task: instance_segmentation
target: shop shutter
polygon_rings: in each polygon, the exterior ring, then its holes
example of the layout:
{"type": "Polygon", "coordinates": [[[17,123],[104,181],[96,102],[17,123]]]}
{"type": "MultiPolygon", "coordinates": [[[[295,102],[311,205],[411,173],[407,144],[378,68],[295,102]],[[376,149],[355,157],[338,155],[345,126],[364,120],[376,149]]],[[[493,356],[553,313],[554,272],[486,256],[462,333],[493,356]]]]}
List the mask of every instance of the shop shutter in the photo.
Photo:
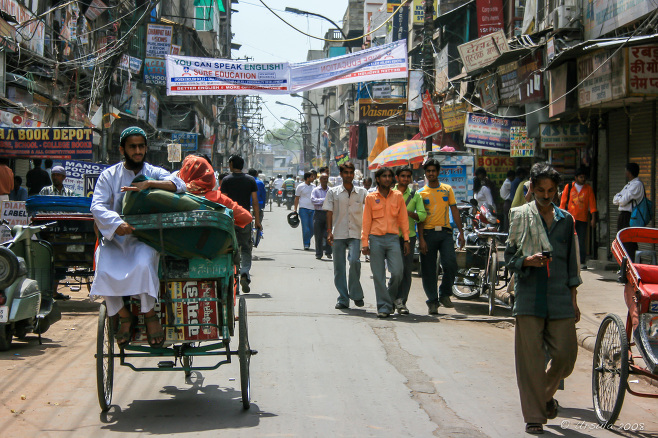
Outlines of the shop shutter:
{"type": "MultiPolygon", "coordinates": [[[[655,177],[655,153],[653,133],[654,129],[653,123],[654,119],[654,102],[648,102],[634,105],[629,108],[629,131],[628,135],[629,147],[629,157],[628,161],[637,163],[640,167],[640,172],[639,177],[644,184],[647,197],[655,202],[655,191],[653,190],[655,177]]],[[[653,245],[647,244],[639,244],[639,250],[654,250],[653,245]]],[[[654,220],[647,226],[653,226],[654,220]]]]}
{"type": "Polygon", "coordinates": [[[609,193],[609,203],[608,207],[609,215],[609,239],[608,250],[616,236],[617,232],[618,206],[612,203],[613,198],[616,193],[620,192],[626,183],[625,176],[625,166],[628,161],[628,120],[624,109],[608,112],[608,145],[609,151],[608,155],[609,193]]]}

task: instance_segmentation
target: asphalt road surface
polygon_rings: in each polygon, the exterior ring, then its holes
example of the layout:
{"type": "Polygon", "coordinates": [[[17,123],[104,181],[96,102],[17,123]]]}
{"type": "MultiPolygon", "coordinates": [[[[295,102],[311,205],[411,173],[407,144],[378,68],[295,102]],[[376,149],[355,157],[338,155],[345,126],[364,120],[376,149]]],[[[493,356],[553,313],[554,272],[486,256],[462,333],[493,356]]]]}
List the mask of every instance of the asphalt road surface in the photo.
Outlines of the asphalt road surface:
{"type": "MultiPolygon", "coordinates": [[[[238,360],[214,370],[195,374],[186,382],[182,372],[136,372],[116,364],[113,405],[107,414],[100,413],[96,391],[95,347],[98,304],[85,300],[86,290],[74,294],[75,298],[64,304],[64,319],[53,326],[39,346],[35,336],[15,343],[11,351],[0,353],[0,433],[1,437],[122,436],[170,435],[252,437],[510,437],[525,436],[514,372],[513,349],[513,321],[508,310],[501,309],[499,318],[486,317],[486,303],[456,301],[456,309],[441,309],[438,318],[427,315],[420,278],[414,278],[409,305],[412,314],[377,320],[373,285],[369,265],[363,262],[361,279],[365,292],[365,308],[335,311],[336,294],[331,261],[315,259],[313,251],[303,251],[301,228],[291,229],[285,221],[286,209],[276,207],[265,215],[265,238],[254,252],[252,292],[247,296],[250,346],[260,352],[251,359],[251,410],[244,411],[241,404],[238,360]]],[[[615,431],[602,430],[595,424],[591,395],[591,355],[580,348],[576,370],[556,397],[562,406],[559,417],[546,425],[546,436],[628,436],[649,437],[658,435],[658,401],[627,396],[615,431]]],[[[634,389],[647,388],[643,380],[630,384],[634,389]]],[[[196,358],[195,365],[214,361],[196,358]]]]}

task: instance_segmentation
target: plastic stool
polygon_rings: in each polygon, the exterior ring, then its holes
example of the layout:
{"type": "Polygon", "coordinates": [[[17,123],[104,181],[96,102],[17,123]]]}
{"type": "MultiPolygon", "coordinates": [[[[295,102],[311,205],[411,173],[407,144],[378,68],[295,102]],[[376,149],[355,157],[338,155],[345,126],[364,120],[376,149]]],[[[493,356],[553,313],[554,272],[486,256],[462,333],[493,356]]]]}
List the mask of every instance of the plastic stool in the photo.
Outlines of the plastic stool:
{"type": "Polygon", "coordinates": [[[641,250],[643,251],[638,250],[635,254],[635,258],[634,263],[639,264],[641,263],[641,257],[644,256],[650,256],[651,258],[651,264],[656,266],[657,262],[656,255],[656,251],[650,250],[641,250]]]}

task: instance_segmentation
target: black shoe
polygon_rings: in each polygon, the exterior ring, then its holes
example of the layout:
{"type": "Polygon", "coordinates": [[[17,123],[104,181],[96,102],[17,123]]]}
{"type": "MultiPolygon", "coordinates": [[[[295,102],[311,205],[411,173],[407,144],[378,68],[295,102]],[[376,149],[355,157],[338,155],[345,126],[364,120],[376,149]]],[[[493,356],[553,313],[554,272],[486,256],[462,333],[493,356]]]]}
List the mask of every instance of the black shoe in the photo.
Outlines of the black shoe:
{"type": "Polygon", "coordinates": [[[58,300],[70,300],[71,297],[69,295],[65,295],[59,292],[55,292],[53,295],[53,299],[58,300]]]}
{"type": "Polygon", "coordinates": [[[246,275],[242,275],[240,280],[240,284],[242,292],[245,293],[249,293],[250,291],[250,287],[249,285],[250,281],[247,277],[246,275]]]}
{"type": "Polygon", "coordinates": [[[450,296],[439,297],[440,306],[441,305],[447,308],[454,308],[454,306],[451,300],[450,296]]]}
{"type": "Polygon", "coordinates": [[[354,303],[357,307],[363,307],[364,305],[364,300],[355,300],[354,303]]]}
{"type": "Polygon", "coordinates": [[[428,304],[428,312],[430,315],[434,315],[438,314],[439,303],[433,302],[428,304]]]}
{"type": "Polygon", "coordinates": [[[318,260],[321,260],[322,258],[322,256],[316,256],[317,261],[318,260]]]}
{"type": "Polygon", "coordinates": [[[335,309],[348,309],[349,307],[350,306],[341,303],[338,303],[335,305],[335,309]]]}
{"type": "Polygon", "coordinates": [[[332,258],[332,254],[326,254],[327,259],[331,260],[332,258]]]}

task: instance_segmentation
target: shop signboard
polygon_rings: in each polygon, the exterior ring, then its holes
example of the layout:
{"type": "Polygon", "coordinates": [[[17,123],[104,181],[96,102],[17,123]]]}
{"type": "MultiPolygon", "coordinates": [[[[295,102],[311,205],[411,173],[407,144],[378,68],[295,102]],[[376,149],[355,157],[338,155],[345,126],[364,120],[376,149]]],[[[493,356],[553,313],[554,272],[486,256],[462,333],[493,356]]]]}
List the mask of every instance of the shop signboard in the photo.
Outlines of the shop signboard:
{"type": "Polygon", "coordinates": [[[435,89],[437,92],[441,92],[445,90],[449,87],[449,45],[446,45],[438,54],[435,58],[435,89]]]}
{"type": "Polygon", "coordinates": [[[543,100],[545,94],[541,69],[542,65],[540,52],[537,51],[534,57],[530,56],[526,57],[517,70],[517,81],[519,85],[519,104],[525,104],[537,102],[543,100]]]}
{"type": "Polygon", "coordinates": [[[20,158],[29,158],[92,159],[92,152],[93,130],[89,128],[80,128],[63,127],[59,128],[0,128],[0,156],[20,158]]]}
{"type": "Polygon", "coordinates": [[[525,126],[524,122],[518,119],[499,117],[492,117],[480,114],[468,113],[464,131],[464,143],[466,147],[510,152],[510,142],[509,131],[512,126],[525,126]]]}
{"type": "MultiPolygon", "coordinates": [[[[405,5],[399,11],[393,18],[392,23],[392,41],[405,40],[408,38],[409,18],[409,6],[405,5]]],[[[395,11],[399,5],[399,3],[393,6],[395,6],[391,12],[395,11]]],[[[392,7],[391,2],[387,6],[392,7]]]]}
{"type": "Polygon", "coordinates": [[[478,35],[481,37],[504,29],[503,12],[503,0],[476,0],[476,7],[478,23],[478,35]]]}
{"type": "Polygon", "coordinates": [[[518,83],[518,74],[519,62],[515,61],[498,67],[497,72],[499,78],[500,84],[499,88],[500,102],[503,105],[516,105],[520,99],[518,83]]]}
{"type": "Polygon", "coordinates": [[[25,201],[3,201],[0,205],[1,210],[0,217],[3,221],[7,221],[9,228],[5,227],[0,227],[0,242],[5,242],[11,239],[11,228],[16,225],[29,225],[29,218],[26,209],[25,201]]]}
{"type": "Polygon", "coordinates": [[[540,145],[542,149],[562,149],[587,147],[590,139],[587,125],[578,123],[547,123],[545,124],[540,124],[540,145]]]}
{"type": "MultiPolygon", "coordinates": [[[[508,171],[516,168],[515,160],[506,154],[502,155],[496,152],[484,150],[480,150],[477,159],[477,167],[484,167],[487,172],[487,177],[499,187],[501,187],[506,177],[508,171]]],[[[470,198],[461,198],[465,200],[470,198]]]]}
{"type": "Polygon", "coordinates": [[[456,199],[458,200],[469,199],[468,194],[469,183],[468,185],[467,166],[465,165],[446,165],[442,164],[440,170],[438,179],[442,183],[449,184],[452,188],[456,199]]]}
{"type": "Polygon", "coordinates": [[[658,45],[647,46],[631,47],[626,49],[628,52],[628,90],[630,95],[649,96],[658,96],[658,45]]]}
{"type": "Polygon", "coordinates": [[[621,50],[614,52],[610,52],[603,49],[581,57],[577,61],[577,74],[579,86],[578,93],[578,104],[581,108],[593,106],[602,103],[621,98],[626,97],[626,84],[625,51],[621,50]]]}
{"type": "Polygon", "coordinates": [[[197,150],[198,140],[198,134],[194,133],[184,132],[175,132],[171,134],[171,138],[172,142],[176,143],[181,145],[181,150],[185,152],[192,152],[197,150]]]}
{"type": "Polygon", "coordinates": [[[179,144],[167,144],[168,160],[170,162],[180,162],[181,160],[182,153],[181,152],[181,145],[179,144]]]}
{"type": "Polygon", "coordinates": [[[428,91],[425,91],[423,98],[423,106],[419,128],[420,134],[425,138],[434,135],[442,130],[442,125],[430,95],[428,91]]]}
{"type": "Polygon", "coordinates": [[[86,197],[92,197],[100,174],[96,174],[90,173],[92,174],[85,174],[83,179],[84,183],[84,187],[83,196],[86,197]]]}
{"type": "MultiPolygon", "coordinates": [[[[89,193],[89,188],[85,181],[88,175],[96,175],[96,177],[110,166],[105,164],[74,160],[53,160],[53,166],[61,166],[65,168],[66,172],[66,178],[63,183],[63,187],[70,189],[77,196],[91,196],[89,193]]],[[[93,192],[93,187],[91,187],[91,191],[93,192]]]]}
{"type": "Polygon", "coordinates": [[[152,127],[157,129],[157,123],[159,106],[159,102],[157,98],[154,94],[149,94],[149,103],[148,118],[148,122],[152,127]]]}
{"type": "Polygon", "coordinates": [[[16,0],[5,0],[0,3],[2,11],[8,16],[13,18],[15,22],[21,25],[16,27],[16,37],[17,43],[21,46],[31,50],[41,56],[44,56],[44,48],[45,26],[43,21],[36,18],[34,13],[22,5],[16,0]]]}
{"type": "Polygon", "coordinates": [[[138,58],[130,56],[131,55],[124,54],[121,58],[118,68],[127,71],[129,71],[134,74],[140,74],[142,65],[142,60],[138,58]]]}
{"type": "Polygon", "coordinates": [[[494,61],[504,52],[510,51],[504,31],[500,30],[495,32],[458,46],[458,50],[466,71],[470,72],[486,66],[490,64],[494,61]]]}
{"type": "Polygon", "coordinates": [[[535,145],[535,139],[528,137],[527,127],[516,126],[510,128],[510,157],[534,157],[535,145]]]}
{"type": "Polygon", "coordinates": [[[166,81],[165,60],[156,58],[146,58],[144,64],[144,81],[146,84],[161,85],[165,85],[166,81]]]}
{"type": "Polygon", "coordinates": [[[85,14],[85,17],[92,21],[99,17],[102,13],[109,9],[103,1],[99,0],[92,0],[90,3],[88,8],[85,14]]]}
{"type": "Polygon", "coordinates": [[[359,122],[373,122],[380,121],[384,119],[389,119],[404,115],[406,111],[406,99],[390,99],[379,102],[369,99],[359,99],[359,122]]]}
{"type": "Polygon", "coordinates": [[[390,99],[392,94],[392,89],[390,84],[382,84],[378,85],[372,85],[372,94],[374,99],[390,99]]]}
{"type": "Polygon", "coordinates": [[[414,111],[422,108],[422,104],[421,89],[423,85],[423,72],[420,70],[412,70],[409,72],[408,99],[407,107],[408,111],[414,111]]]}
{"type": "Polygon", "coordinates": [[[549,117],[554,117],[565,112],[567,109],[567,98],[566,94],[567,90],[568,73],[569,67],[568,63],[564,63],[558,67],[549,71],[549,99],[550,103],[549,108],[549,117]]]}
{"type": "MultiPolygon", "coordinates": [[[[417,25],[422,25],[424,22],[425,0],[413,0],[413,12],[412,25],[416,26],[417,25]]],[[[434,0],[434,7],[433,9],[436,14],[438,0],[434,0]]]]}
{"type": "Polygon", "coordinates": [[[583,23],[585,40],[591,40],[627,25],[647,14],[651,12],[655,9],[655,5],[652,1],[642,0],[587,0],[583,2],[583,23]]]}
{"type": "Polygon", "coordinates": [[[488,74],[490,75],[483,76],[479,79],[477,87],[480,95],[480,105],[486,110],[493,110],[497,108],[499,104],[497,78],[495,74],[488,74]]]}
{"type": "Polygon", "coordinates": [[[469,108],[468,103],[464,102],[446,105],[441,109],[441,116],[444,132],[449,133],[463,130],[467,113],[469,108]]]}
{"type": "Polygon", "coordinates": [[[146,57],[156,57],[163,58],[170,53],[170,49],[173,33],[173,26],[169,25],[151,24],[147,24],[146,49],[146,57]]]}

